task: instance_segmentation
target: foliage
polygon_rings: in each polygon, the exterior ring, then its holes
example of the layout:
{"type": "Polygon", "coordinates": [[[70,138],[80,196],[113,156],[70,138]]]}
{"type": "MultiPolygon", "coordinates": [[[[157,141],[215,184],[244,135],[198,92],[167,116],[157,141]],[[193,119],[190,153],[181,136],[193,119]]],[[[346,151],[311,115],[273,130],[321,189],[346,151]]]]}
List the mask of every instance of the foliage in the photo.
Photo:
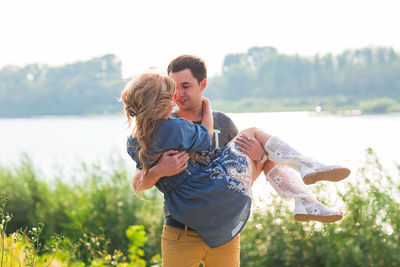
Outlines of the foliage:
{"type": "MultiPolygon", "coordinates": [[[[251,47],[246,53],[229,54],[225,56],[221,75],[209,78],[207,89],[204,94],[215,102],[220,102],[214,107],[227,112],[240,112],[307,110],[321,105],[324,110],[362,109],[366,112],[385,112],[400,111],[400,53],[391,48],[381,47],[373,47],[344,51],[336,56],[329,54],[306,57],[282,54],[272,47],[251,47]]],[[[7,66],[0,70],[0,117],[19,117],[53,115],[70,115],[116,113],[123,111],[118,99],[126,81],[121,76],[121,61],[114,55],[105,55],[98,58],[57,67],[34,64],[23,67],[7,66]]]]}
{"type": "Polygon", "coordinates": [[[85,62],[78,62],[59,67],[51,67],[44,65],[32,64],[21,68],[12,66],[7,66],[0,70],[0,117],[22,117],[31,116],[54,115],[99,114],[120,112],[121,106],[117,101],[125,81],[121,78],[121,63],[114,55],[105,55],[105,56],[89,60],[85,62]]]}
{"type": "Polygon", "coordinates": [[[205,95],[214,101],[222,102],[217,106],[228,112],[239,112],[236,108],[249,112],[266,111],[307,110],[311,107],[323,106],[323,110],[347,109],[363,109],[367,112],[386,112],[399,110],[400,98],[400,54],[390,48],[379,47],[347,50],[336,56],[330,54],[313,56],[308,58],[297,55],[290,55],[280,54],[274,47],[252,47],[246,53],[230,54],[225,57],[221,75],[210,79],[205,95]],[[384,98],[391,100],[376,106],[377,110],[371,109],[370,104],[364,105],[364,101],[373,101],[384,98]],[[253,100],[247,107],[244,98],[253,100]],[[232,108],[231,102],[235,104],[232,108]]]}
{"type": "Polygon", "coordinates": [[[51,253],[41,257],[38,252],[42,251],[42,244],[39,239],[43,229],[44,225],[43,223],[39,223],[35,226],[30,228],[26,227],[25,229],[16,231],[17,232],[11,234],[11,238],[7,238],[5,233],[7,224],[10,222],[13,216],[6,212],[5,211],[5,207],[8,201],[6,197],[0,195],[0,217],[2,218],[1,225],[1,233],[0,240],[2,245],[1,248],[1,257],[0,262],[1,266],[12,266],[17,263],[20,267],[22,258],[25,266],[50,266],[55,258],[59,248],[61,247],[62,236],[56,235],[51,237],[45,249],[51,253]]]}
{"type": "MultiPolygon", "coordinates": [[[[5,212],[5,207],[7,203],[7,198],[0,195],[0,203],[1,233],[0,237],[1,245],[1,258],[0,265],[3,266],[21,265],[22,258],[25,266],[51,266],[59,248],[64,244],[64,237],[56,234],[47,242],[46,249],[51,254],[38,255],[43,251],[40,239],[44,224],[40,223],[36,226],[17,231],[11,235],[11,239],[6,237],[5,232],[8,224],[11,220],[13,216],[5,212]]],[[[130,241],[129,250],[129,256],[130,262],[126,263],[126,258],[122,252],[115,249],[113,255],[108,254],[105,249],[109,242],[102,237],[98,237],[92,234],[84,233],[76,245],[71,246],[62,252],[68,255],[68,259],[64,258],[62,261],[65,265],[72,266],[106,266],[127,266],[135,267],[146,266],[146,261],[141,258],[144,254],[142,248],[147,239],[143,225],[133,225],[127,229],[126,234],[130,241]],[[81,263],[79,259],[84,259],[81,263]]],[[[55,261],[54,263],[58,266],[61,262],[55,261]]]]}
{"type": "Polygon", "coordinates": [[[364,100],[360,102],[360,108],[366,113],[384,113],[397,111],[398,113],[400,110],[400,103],[399,103],[393,99],[385,97],[386,98],[381,98],[370,100],[364,100]]]}
{"type": "MultiPolygon", "coordinates": [[[[346,182],[343,190],[339,193],[340,199],[334,202],[336,207],[342,204],[345,212],[344,220],[334,224],[306,223],[299,223],[294,221],[287,204],[278,198],[276,194],[272,195],[271,210],[266,212],[255,212],[251,221],[247,225],[241,236],[241,265],[246,266],[400,266],[400,260],[398,253],[400,246],[400,208],[399,181],[395,182],[389,177],[385,175],[373,151],[369,149],[366,154],[366,158],[362,168],[346,182]]],[[[319,192],[319,196],[326,187],[322,186],[319,192]]]]}
{"type": "MultiPolygon", "coordinates": [[[[266,98],[243,98],[239,100],[216,100],[212,101],[213,109],[223,112],[233,112],[237,113],[246,112],[276,112],[299,111],[314,111],[318,105],[322,111],[338,112],[345,110],[356,110],[366,107],[363,106],[351,104],[351,100],[343,96],[337,96],[335,97],[307,97],[270,99],[266,98]]],[[[389,107],[387,111],[395,111],[394,105],[389,107]]]]}
{"type": "MultiPolygon", "coordinates": [[[[0,195],[9,194],[9,199],[2,198],[0,207],[2,252],[6,251],[2,260],[3,267],[13,259],[16,267],[23,257],[31,255],[31,261],[24,263],[29,266],[30,262],[67,266],[160,266],[161,204],[158,194],[152,191],[146,196],[146,201],[138,200],[131,191],[126,171],[115,160],[112,164],[113,169],[106,171],[97,166],[84,166],[78,182],[63,183],[59,181],[50,187],[38,178],[40,172],[34,169],[29,159],[25,157],[17,167],[11,168],[0,167],[0,195]],[[67,237],[63,240],[60,236],[46,233],[46,228],[67,237]],[[33,211],[24,206],[35,200],[35,205],[29,206],[33,211]],[[38,219],[44,222],[44,226],[31,221],[38,219]],[[54,258],[56,246],[62,246],[57,251],[54,258]]],[[[331,224],[324,224],[313,222],[300,223],[293,220],[290,204],[272,193],[267,208],[253,211],[252,217],[241,234],[241,266],[399,266],[400,236],[400,194],[399,177],[393,179],[384,173],[372,149],[368,149],[360,169],[352,174],[347,180],[337,184],[321,184],[313,186],[313,191],[317,191],[318,198],[327,205],[342,209],[345,215],[342,221],[331,224]],[[323,194],[330,189],[329,185],[335,188],[337,199],[327,198],[336,194],[323,194]]]]}
{"type": "Polygon", "coordinates": [[[82,169],[76,173],[75,177],[69,177],[64,184],[61,179],[55,179],[54,183],[49,185],[40,179],[40,170],[35,170],[30,159],[25,155],[18,166],[10,167],[0,167],[0,195],[7,195],[9,201],[5,212],[14,213],[14,218],[7,226],[7,233],[12,233],[41,221],[45,223],[41,237],[41,242],[46,243],[55,232],[66,237],[65,245],[72,252],[67,256],[77,261],[82,261],[88,264],[90,260],[106,253],[111,254],[116,250],[120,250],[126,255],[128,254],[129,240],[124,231],[131,225],[142,224],[148,233],[149,240],[144,246],[145,255],[144,259],[149,262],[152,256],[159,253],[162,218],[162,206],[161,195],[155,191],[148,192],[145,196],[146,201],[138,200],[130,185],[130,178],[121,159],[110,159],[110,166],[103,166],[107,171],[95,164],[91,166],[82,165],[82,169]]]}
{"type": "Polygon", "coordinates": [[[126,234],[130,241],[129,250],[129,258],[132,264],[134,264],[138,266],[139,267],[143,266],[143,267],[147,264],[146,263],[141,257],[145,256],[144,255],[144,251],[140,248],[146,243],[147,239],[145,231],[143,225],[133,225],[135,226],[131,226],[126,230],[126,234]]]}
{"type": "MultiPolygon", "coordinates": [[[[5,211],[5,207],[7,202],[7,198],[3,196],[0,196],[0,232],[1,242],[1,266],[3,266],[3,262],[6,249],[5,242],[6,242],[5,239],[7,227],[9,222],[11,221],[12,215],[11,215],[5,211]]],[[[6,261],[7,263],[7,258],[6,261]]]]}

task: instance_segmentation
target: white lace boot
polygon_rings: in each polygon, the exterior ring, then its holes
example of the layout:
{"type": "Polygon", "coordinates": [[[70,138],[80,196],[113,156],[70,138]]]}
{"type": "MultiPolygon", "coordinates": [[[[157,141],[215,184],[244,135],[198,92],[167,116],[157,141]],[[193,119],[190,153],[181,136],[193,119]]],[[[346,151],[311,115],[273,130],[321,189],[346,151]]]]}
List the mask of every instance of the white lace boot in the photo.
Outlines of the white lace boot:
{"type": "Polygon", "coordinates": [[[343,216],[341,212],[335,211],[325,206],[316,199],[301,180],[297,173],[288,167],[282,166],[275,166],[270,170],[266,176],[267,179],[282,198],[291,198],[295,199],[294,219],[297,221],[306,221],[310,220],[323,222],[326,223],[334,222],[340,220],[343,216]]]}
{"type": "Polygon", "coordinates": [[[278,164],[282,165],[286,165],[300,172],[302,178],[305,184],[313,184],[318,181],[322,180],[333,181],[339,181],[347,177],[350,173],[349,169],[341,166],[333,165],[324,165],[313,159],[305,156],[300,153],[281,140],[277,137],[270,137],[265,144],[265,150],[267,151],[269,158],[278,164]]]}

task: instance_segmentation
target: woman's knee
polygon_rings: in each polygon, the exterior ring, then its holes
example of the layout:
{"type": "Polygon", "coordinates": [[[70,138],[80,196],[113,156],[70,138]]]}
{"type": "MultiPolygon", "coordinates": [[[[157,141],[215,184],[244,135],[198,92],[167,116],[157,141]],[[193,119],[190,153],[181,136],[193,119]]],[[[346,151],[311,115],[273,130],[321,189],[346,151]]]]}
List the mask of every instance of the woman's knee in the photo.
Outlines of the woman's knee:
{"type": "Polygon", "coordinates": [[[249,127],[251,128],[247,128],[239,132],[241,133],[238,134],[246,134],[252,136],[254,136],[256,133],[261,131],[261,132],[263,131],[259,128],[255,127],[249,127]]]}
{"type": "Polygon", "coordinates": [[[265,174],[269,172],[272,168],[276,166],[277,164],[271,160],[267,160],[264,165],[263,171],[264,169],[265,174]]]}

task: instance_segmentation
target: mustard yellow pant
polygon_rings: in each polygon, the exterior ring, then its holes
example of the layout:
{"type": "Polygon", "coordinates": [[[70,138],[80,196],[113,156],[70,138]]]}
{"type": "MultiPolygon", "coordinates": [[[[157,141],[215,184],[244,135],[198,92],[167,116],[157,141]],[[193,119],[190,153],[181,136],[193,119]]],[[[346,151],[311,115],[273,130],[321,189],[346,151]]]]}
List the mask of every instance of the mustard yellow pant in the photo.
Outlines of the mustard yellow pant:
{"type": "Polygon", "coordinates": [[[198,267],[201,262],[204,267],[238,267],[240,264],[240,239],[239,235],[229,242],[217,248],[210,248],[195,231],[181,229],[165,225],[164,224],[161,240],[163,267],[198,267]]]}

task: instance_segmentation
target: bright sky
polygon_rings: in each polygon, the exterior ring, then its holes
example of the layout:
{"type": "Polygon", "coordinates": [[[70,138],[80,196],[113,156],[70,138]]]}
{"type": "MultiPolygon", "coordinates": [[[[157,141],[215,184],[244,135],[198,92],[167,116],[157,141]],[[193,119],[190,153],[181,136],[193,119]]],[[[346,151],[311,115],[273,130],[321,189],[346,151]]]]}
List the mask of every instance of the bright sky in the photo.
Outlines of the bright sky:
{"type": "Polygon", "coordinates": [[[307,55],[331,53],[336,54],[348,48],[360,48],[374,46],[390,46],[400,51],[400,0],[337,0],[333,1],[319,0],[195,0],[61,0],[0,0],[0,69],[5,65],[23,66],[29,63],[42,63],[55,66],[100,56],[110,53],[114,54],[121,59],[123,66],[123,75],[127,77],[140,73],[152,67],[158,67],[164,70],[171,59],[182,54],[194,54],[203,58],[207,63],[210,76],[219,72],[225,55],[229,53],[245,52],[250,48],[256,46],[273,46],[281,53],[307,55]]]}

